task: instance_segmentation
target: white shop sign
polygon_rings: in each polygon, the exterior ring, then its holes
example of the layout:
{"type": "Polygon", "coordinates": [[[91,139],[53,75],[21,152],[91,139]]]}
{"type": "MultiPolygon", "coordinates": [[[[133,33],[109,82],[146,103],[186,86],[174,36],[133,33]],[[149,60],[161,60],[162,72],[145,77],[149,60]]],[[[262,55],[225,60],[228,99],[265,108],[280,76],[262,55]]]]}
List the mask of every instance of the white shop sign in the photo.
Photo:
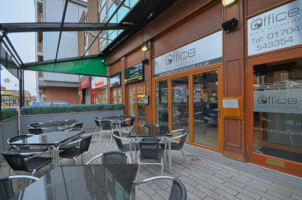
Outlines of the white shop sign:
{"type": "Polygon", "coordinates": [[[292,46],[302,44],[302,18],[301,14],[302,10],[302,0],[297,0],[290,3],[281,6],[264,13],[251,18],[247,21],[248,41],[248,54],[249,56],[270,51],[292,46]]]}
{"type": "Polygon", "coordinates": [[[186,45],[167,53],[160,56],[154,59],[154,77],[162,76],[182,71],[188,70],[199,67],[222,61],[222,30],[208,36],[186,45]]]}
{"type": "Polygon", "coordinates": [[[254,112],[258,112],[279,113],[288,113],[301,114],[302,112],[302,89],[301,89],[295,88],[297,89],[289,89],[275,90],[255,91],[253,92],[254,104],[254,112]]]}
{"type": "Polygon", "coordinates": [[[91,81],[91,85],[92,89],[94,89],[106,86],[107,84],[107,78],[103,77],[92,77],[91,81]]]}

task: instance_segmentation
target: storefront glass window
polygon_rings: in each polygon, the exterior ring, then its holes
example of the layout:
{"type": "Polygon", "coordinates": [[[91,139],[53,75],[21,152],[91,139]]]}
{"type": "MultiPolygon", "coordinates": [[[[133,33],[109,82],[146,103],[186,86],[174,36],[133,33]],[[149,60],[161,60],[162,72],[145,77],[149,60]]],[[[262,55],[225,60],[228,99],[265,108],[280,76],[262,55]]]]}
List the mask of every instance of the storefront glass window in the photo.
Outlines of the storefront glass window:
{"type": "Polygon", "coordinates": [[[193,76],[193,103],[194,109],[193,107],[194,127],[194,143],[200,144],[206,146],[214,148],[218,148],[218,99],[217,90],[218,84],[217,75],[217,71],[210,72],[196,75],[193,76]]]}
{"type": "Polygon", "coordinates": [[[113,90],[113,104],[117,104],[117,90],[113,90]]]}
{"type": "Polygon", "coordinates": [[[102,89],[101,91],[97,92],[97,97],[96,101],[97,99],[96,103],[99,104],[107,104],[107,89],[102,89]]]}
{"type": "Polygon", "coordinates": [[[122,104],[122,91],[120,88],[118,91],[118,103],[121,104],[122,104]]]}
{"type": "Polygon", "coordinates": [[[168,125],[168,86],[167,81],[161,81],[155,83],[155,91],[156,115],[156,123],[159,124],[160,128],[162,129],[169,130],[168,125]]]}
{"type": "MultiPolygon", "coordinates": [[[[189,101],[188,82],[188,77],[180,77],[182,78],[172,79],[172,92],[171,90],[172,98],[172,130],[181,129],[189,129],[189,104],[188,99],[189,101]]],[[[190,137],[187,137],[187,141],[188,139],[190,137]]]]}
{"type": "Polygon", "coordinates": [[[301,60],[280,63],[268,64],[258,66],[254,66],[253,96],[254,110],[254,152],[302,163],[302,58],[301,60]]]}

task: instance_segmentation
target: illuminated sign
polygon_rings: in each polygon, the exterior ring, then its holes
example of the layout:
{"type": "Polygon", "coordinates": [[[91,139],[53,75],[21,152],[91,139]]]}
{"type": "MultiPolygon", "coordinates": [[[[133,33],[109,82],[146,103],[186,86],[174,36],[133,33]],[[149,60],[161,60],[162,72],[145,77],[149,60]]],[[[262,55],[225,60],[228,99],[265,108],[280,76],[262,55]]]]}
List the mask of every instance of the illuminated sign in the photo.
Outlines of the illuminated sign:
{"type": "Polygon", "coordinates": [[[106,86],[107,84],[107,78],[103,77],[92,77],[91,84],[92,89],[94,89],[106,86]]]}
{"type": "Polygon", "coordinates": [[[125,84],[127,84],[135,82],[144,80],[144,76],[143,63],[138,63],[140,64],[137,64],[133,66],[126,69],[125,70],[125,84]]]}

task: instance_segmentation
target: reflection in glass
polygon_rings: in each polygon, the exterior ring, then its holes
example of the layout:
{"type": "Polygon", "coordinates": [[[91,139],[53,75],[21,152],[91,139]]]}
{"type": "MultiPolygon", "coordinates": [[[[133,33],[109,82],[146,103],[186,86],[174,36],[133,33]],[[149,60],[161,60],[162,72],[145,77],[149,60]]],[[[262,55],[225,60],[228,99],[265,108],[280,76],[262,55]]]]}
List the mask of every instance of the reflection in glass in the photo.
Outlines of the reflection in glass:
{"type": "Polygon", "coordinates": [[[155,83],[155,93],[156,113],[156,123],[160,126],[161,130],[169,131],[168,124],[168,86],[167,81],[161,81],[155,83]]]}
{"type": "Polygon", "coordinates": [[[254,117],[254,152],[298,162],[302,162],[302,67],[302,62],[300,60],[281,64],[269,64],[258,66],[254,66],[253,89],[254,117]]]}
{"type": "MultiPolygon", "coordinates": [[[[188,110],[189,106],[188,101],[189,97],[188,90],[188,77],[180,77],[182,78],[172,79],[171,84],[172,82],[172,92],[171,90],[172,98],[172,130],[181,129],[188,129],[189,127],[189,114],[188,110]]],[[[187,137],[187,141],[188,139],[190,137],[187,137]]]]}
{"type": "Polygon", "coordinates": [[[144,102],[145,92],[145,86],[143,85],[139,86],[138,85],[137,91],[138,89],[137,93],[137,97],[138,111],[138,123],[141,124],[145,124],[145,106],[144,102]]]}
{"type": "Polygon", "coordinates": [[[193,108],[194,126],[194,143],[200,144],[206,146],[214,148],[218,148],[218,102],[217,89],[218,85],[217,78],[217,71],[210,72],[196,75],[193,76],[193,102],[194,110],[193,108]]]}

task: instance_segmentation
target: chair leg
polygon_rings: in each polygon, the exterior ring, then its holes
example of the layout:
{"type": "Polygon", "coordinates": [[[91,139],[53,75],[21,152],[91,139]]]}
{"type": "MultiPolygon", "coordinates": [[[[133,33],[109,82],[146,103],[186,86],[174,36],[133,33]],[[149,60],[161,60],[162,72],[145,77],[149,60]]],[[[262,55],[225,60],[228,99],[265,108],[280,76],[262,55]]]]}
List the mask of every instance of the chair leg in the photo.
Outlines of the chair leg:
{"type": "Polygon", "coordinates": [[[77,165],[78,165],[77,160],[75,157],[73,159],[76,164],[77,165]]]}
{"type": "Polygon", "coordinates": [[[180,150],[184,159],[185,162],[188,167],[188,164],[184,154],[182,150],[180,150]]]}
{"type": "Polygon", "coordinates": [[[110,142],[112,142],[113,135],[113,131],[112,128],[110,133],[111,137],[110,142]]]}

